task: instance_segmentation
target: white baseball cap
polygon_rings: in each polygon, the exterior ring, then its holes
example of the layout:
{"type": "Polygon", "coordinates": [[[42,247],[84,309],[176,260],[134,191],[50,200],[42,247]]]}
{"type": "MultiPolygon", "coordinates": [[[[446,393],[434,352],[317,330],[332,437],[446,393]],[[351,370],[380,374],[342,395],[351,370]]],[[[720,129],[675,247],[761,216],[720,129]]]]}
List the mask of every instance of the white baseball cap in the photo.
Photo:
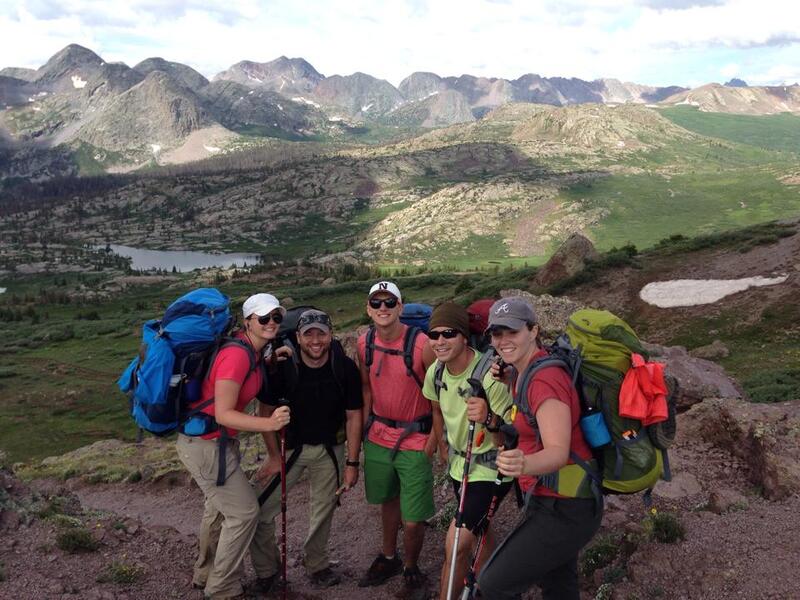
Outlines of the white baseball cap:
{"type": "Polygon", "coordinates": [[[380,281],[372,286],[369,292],[368,299],[370,298],[375,294],[381,292],[385,292],[390,294],[394,296],[400,302],[402,302],[401,294],[399,289],[395,283],[387,281],[380,281]]]}
{"type": "Polygon", "coordinates": [[[282,307],[276,297],[270,294],[264,293],[259,293],[249,297],[243,304],[243,316],[245,319],[254,314],[258,316],[263,316],[268,314],[278,308],[284,316],[286,313],[286,309],[282,307]]]}

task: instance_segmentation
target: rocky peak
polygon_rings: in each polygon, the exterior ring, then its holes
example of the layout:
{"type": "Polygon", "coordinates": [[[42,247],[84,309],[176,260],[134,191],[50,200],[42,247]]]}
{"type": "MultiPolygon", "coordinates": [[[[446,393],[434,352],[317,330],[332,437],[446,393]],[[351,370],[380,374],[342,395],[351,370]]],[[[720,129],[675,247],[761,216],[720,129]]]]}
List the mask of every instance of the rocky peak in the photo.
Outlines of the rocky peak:
{"type": "Polygon", "coordinates": [[[442,79],[442,78],[434,73],[428,72],[415,72],[404,79],[399,85],[398,89],[405,99],[410,101],[421,100],[447,88],[442,79]]]}
{"type": "Polygon", "coordinates": [[[733,78],[724,84],[725,87],[749,87],[747,83],[743,80],[738,78],[733,78]]]}
{"type": "MultiPolygon", "coordinates": [[[[73,76],[79,76],[84,80],[104,64],[103,59],[92,51],[76,44],[70,44],[52,57],[41,67],[37,71],[36,79],[37,83],[61,83],[64,79],[73,76]]],[[[77,88],[80,84],[72,86],[77,88]]]]}
{"type": "Polygon", "coordinates": [[[197,90],[205,86],[209,83],[208,79],[194,69],[186,65],[180,63],[168,61],[160,57],[152,57],[144,60],[133,67],[132,69],[145,76],[154,71],[160,71],[168,74],[177,82],[186,87],[193,90],[197,90]]]}
{"type": "Polygon", "coordinates": [[[0,76],[8,77],[30,82],[36,78],[37,72],[35,69],[12,67],[7,67],[0,70],[0,76]]]}
{"type": "Polygon", "coordinates": [[[264,63],[249,61],[241,61],[215,76],[213,80],[230,80],[251,87],[261,87],[286,95],[310,93],[324,77],[312,65],[302,58],[289,58],[282,56],[272,61],[264,63]]]}
{"type": "Polygon", "coordinates": [[[397,89],[385,80],[381,80],[364,73],[358,72],[347,76],[334,75],[321,81],[314,91],[314,96],[322,102],[341,108],[350,114],[368,117],[376,117],[386,113],[400,106],[404,103],[403,97],[397,89]]]}

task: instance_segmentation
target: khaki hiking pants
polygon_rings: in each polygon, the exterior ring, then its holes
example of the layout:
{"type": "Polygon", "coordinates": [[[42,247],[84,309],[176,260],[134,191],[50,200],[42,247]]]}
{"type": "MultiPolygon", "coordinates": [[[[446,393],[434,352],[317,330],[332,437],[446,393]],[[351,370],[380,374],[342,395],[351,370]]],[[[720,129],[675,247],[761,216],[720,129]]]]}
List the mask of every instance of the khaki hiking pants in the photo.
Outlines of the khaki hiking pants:
{"type": "MultiPolygon", "coordinates": [[[[213,556],[213,563],[208,566],[204,594],[213,598],[221,598],[238,595],[243,592],[240,580],[244,573],[243,564],[244,556],[255,532],[259,512],[257,498],[253,489],[239,465],[240,458],[238,440],[229,439],[226,454],[226,483],[222,486],[216,486],[218,463],[218,442],[179,434],[176,446],[179,457],[205,495],[205,507],[200,533],[201,554],[197,563],[203,562],[204,557],[213,556]],[[219,539],[214,550],[213,543],[215,525],[219,530],[219,539]]],[[[198,580],[198,570],[196,564],[194,582],[202,585],[203,580],[198,580]]]]}
{"type": "MultiPolygon", "coordinates": [[[[307,475],[310,487],[309,499],[310,505],[309,530],[304,545],[304,566],[309,574],[317,572],[329,566],[328,544],[333,514],[336,504],[335,492],[340,484],[333,463],[324,445],[304,445],[298,458],[286,474],[287,493],[300,479],[303,474],[307,475]]],[[[275,518],[280,512],[281,491],[279,484],[261,507],[257,528],[250,547],[251,557],[257,577],[262,578],[269,577],[280,571],[281,559],[275,536],[275,518]]],[[[332,447],[339,466],[339,473],[343,473],[344,451],[344,443],[332,447]]],[[[291,454],[294,450],[287,452],[287,461],[291,454]]],[[[258,489],[258,495],[264,489],[258,489]]]]}

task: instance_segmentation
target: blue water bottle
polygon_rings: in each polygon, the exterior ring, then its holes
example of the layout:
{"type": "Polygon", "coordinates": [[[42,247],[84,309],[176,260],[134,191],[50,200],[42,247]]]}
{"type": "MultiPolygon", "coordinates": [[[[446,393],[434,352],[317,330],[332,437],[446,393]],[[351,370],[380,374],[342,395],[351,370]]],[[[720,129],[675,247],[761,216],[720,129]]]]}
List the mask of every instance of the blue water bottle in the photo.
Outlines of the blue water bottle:
{"type": "Polygon", "coordinates": [[[586,440],[590,447],[597,448],[605,445],[611,442],[611,438],[610,433],[606,425],[602,412],[596,409],[589,409],[586,414],[581,417],[580,421],[580,425],[586,440]]]}

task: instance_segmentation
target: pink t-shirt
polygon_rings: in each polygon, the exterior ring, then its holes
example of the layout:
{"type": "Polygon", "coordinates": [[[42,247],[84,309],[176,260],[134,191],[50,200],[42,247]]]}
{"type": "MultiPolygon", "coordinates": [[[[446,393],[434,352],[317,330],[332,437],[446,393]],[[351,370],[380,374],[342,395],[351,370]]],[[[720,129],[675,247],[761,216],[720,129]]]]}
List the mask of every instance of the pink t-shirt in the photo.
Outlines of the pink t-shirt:
{"type": "MultiPolygon", "coordinates": [[[[585,461],[592,458],[591,450],[585,441],[579,422],[581,412],[579,398],[570,378],[562,368],[553,366],[537,372],[528,388],[527,400],[534,416],[545,399],[556,399],[568,405],[571,410],[571,435],[570,450],[585,461]]],[[[518,411],[514,423],[519,433],[519,448],[526,454],[531,454],[543,449],[540,437],[529,425],[522,411],[518,411]]],[[[536,477],[524,475],[519,478],[520,488],[526,493],[536,482],[536,477]]],[[[533,493],[539,496],[562,497],[552,490],[543,486],[537,486],[533,493]]],[[[534,355],[533,360],[540,358],[546,354],[541,350],[534,355]]],[[[571,458],[568,463],[572,464],[571,458]]]]}
{"type": "MultiPolygon", "coordinates": [[[[392,342],[382,341],[376,331],[375,345],[390,349],[399,350],[401,354],[391,354],[375,349],[372,364],[369,370],[370,385],[372,397],[372,412],[382,417],[400,421],[412,421],[419,417],[431,413],[431,403],[422,394],[421,389],[414,378],[408,375],[402,352],[407,326],[403,325],[402,334],[392,342]]],[[[403,430],[390,427],[375,420],[369,431],[368,440],[387,448],[394,448],[403,430]]],[[[416,337],[413,355],[413,369],[422,382],[426,372],[422,360],[423,350],[428,338],[422,333],[416,337]]],[[[412,433],[402,441],[399,449],[421,451],[424,447],[429,434],[412,433]]],[[[358,352],[361,365],[365,364],[366,333],[358,338],[358,352]]]]}
{"type": "MultiPolygon", "coordinates": [[[[237,382],[241,385],[235,409],[241,412],[260,390],[262,385],[262,369],[258,368],[251,372],[250,368],[251,364],[247,349],[235,345],[231,345],[219,351],[212,366],[208,377],[203,380],[201,397],[205,400],[213,397],[215,392],[215,381],[220,380],[228,380],[237,382]]],[[[220,436],[220,432],[216,431],[202,436],[203,439],[215,439],[220,436]]],[[[202,411],[211,415],[215,415],[215,406],[213,403],[202,411]]],[[[237,435],[239,431],[227,427],[228,434],[232,437],[237,435]]],[[[241,339],[248,343],[242,335],[236,335],[241,339]]]]}

